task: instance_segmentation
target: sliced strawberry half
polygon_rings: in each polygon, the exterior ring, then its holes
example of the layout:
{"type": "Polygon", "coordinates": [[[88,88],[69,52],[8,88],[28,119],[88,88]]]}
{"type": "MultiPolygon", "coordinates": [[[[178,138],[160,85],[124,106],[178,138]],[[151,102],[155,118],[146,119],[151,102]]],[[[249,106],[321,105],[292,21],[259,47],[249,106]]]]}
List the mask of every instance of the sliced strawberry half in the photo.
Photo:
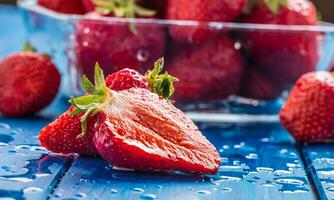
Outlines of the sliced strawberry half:
{"type": "Polygon", "coordinates": [[[81,121],[86,122],[86,117],[99,113],[99,119],[95,126],[95,133],[94,140],[95,146],[102,157],[117,167],[133,169],[141,171],[167,171],[171,170],[202,174],[212,174],[217,172],[220,162],[220,156],[215,148],[201,133],[194,123],[181,111],[176,108],[167,100],[162,98],[146,89],[138,88],[133,88],[119,92],[108,89],[105,84],[102,70],[97,67],[95,69],[95,79],[96,85],[84,83],[84,84],[93,86],[86,90],[89,95],[71,99],[71,104],[75,106],[77,111],[85,112],[81,121]]]}

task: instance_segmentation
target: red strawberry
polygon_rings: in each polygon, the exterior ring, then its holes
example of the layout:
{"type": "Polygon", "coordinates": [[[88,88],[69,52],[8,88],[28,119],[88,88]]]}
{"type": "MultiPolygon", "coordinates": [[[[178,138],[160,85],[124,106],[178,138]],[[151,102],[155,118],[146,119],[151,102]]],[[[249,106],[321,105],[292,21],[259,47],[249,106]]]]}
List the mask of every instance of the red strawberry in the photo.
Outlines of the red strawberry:
{"type": "Polygon", "coordinates": [[[91,12],[95,10],[95,6],[93,2],[91,1],[93,0],[83,0],[83,4],[85,9],[87,12],[91,12]]]}
{"type": "Polygon", "coordinates": [[[2,91],[0,98],[0,112],[7,116],[14,117],[36,113],[47,106],[55,97],[58,91],[60,84],[60,75],[55,65],[54,65],[49,57],[41,54],[37,54],[33,48],[27,44],[26,45],[23,52],[6,57],[0,64],[0,87],[2,91]]]}
{"type": "MultiPolygon", "coordinates": [[[[79,113],[80,114],[71,115],[75,108],[70,107],[65,113],[41,130],[39,138],[42,146],[53,152],[66,154],[71,153],[76,153],[84,155],[92,155],[97,153],[93,143],[94,130],[93,128],[97,118],[94,116],[88,119],[87,124],[87,133],[85,137],[79,137],[82,132],[81,125],[81,119],[83,115],[79,113]]],[[[173,91],[172,82],[174,79],[168,75],[158,75],[162,69],[163,65],[161,61],[157,62],[154,70],[145,77],[136,71],[129,69],[124,69],[110,75],[106,78],[106,84],[108,88],[118,91],[129,89],[135,87],[149,89],[167,98],[173,93],[167,93],[173,91]],[[168,83],[163,86],[159,85],[161,82],[168,83]]]]}
{"type": "Polygon", "coordinates": [[[82,0],[38,0],[38,4],[49,9],[59,12],[69,14],[84,14],[85,12],[84,6],[83,5],[82,0]]]}
{"type": "Polygon", "coordinates": [[[275,99],[280,96],[283,90],[281,86],[276,83],[271,77],[266,74],[261,70],[253,66],[248,66],[246,69],[241,82],[241,86],[239,94],[240,96],[248,98],[264,100],[271,100],[275,99]]]}
{"type": "MultiPolygon", "coordinates": [[[[131,66],[135,69],[143,68],[147,70],[147,66],[152,66],[155,60],[163,56],[165,47],[165,33],[162,26],[144,23],[138,23],[132,24],[125,22],[108,23],[101,20],[101,15],[97,13],[91,13],[87,15],[92,19],[88,20],[82,20],[76,27],[76,46],[75,50],[78,61],[78,65],[82,72],[88,76],[92,80],[94,74],[92,67],[95,63],[97,61],[103,66],[106,73],[109,74],[124,68],[131,66]]],[[[136,17],[133,15],[142,15],[146,16],[150,14],[155,14],[150,11],[144,10],[143,12],[135,13],[127,13],[122,17],[136,17]]],[[[105,14],[106,14],[119,16],[112,12],[110,13],[103,10],[105,14]]]]}
{"type": "Polygon", "coordinates": [[[296,140],[304,142],[312,142],[322,140],[334,140],[334,114],[333,110],[334,102],[334,74],[327,72],[312,72],[302,76],[297,82],[280,113],[280,119],[282,123],[295,138],[296,140]]]}
{"type": "Polygon", "coordinates": [[[146,89],[138,88],[133,88],[119,92],[110,90],[105,86],[102,70],[96,69],[97,84],[94,89],[86,90],[93,95],[79,97],[75,99],[71,99],[71,103],[84,112],[86,117],[98,111],[101,117],[96,124],[94,140],[95,145],[101,156],[111,163],[116,167],[128,168],[143,171],[161,171],[174,170],[192,173],[207,174],[212,174],[217,172],[220,162],[220,157],[214,146],[201,134],[195,124],[171,103],[146,89]],[[96,104],[90,104],[93,102],[99,102],[96,104]]]}
{"type": "MultiPolygon", "coordinates": [[[[270,32],[262,30],[249,32],[246,37],[248,44],[249,51],[252,57],[259,63],[263,65],[268,74],[272,74],[280,84],[285,86],[289,85],[298,79],[303,74],[312,71],[314,71],[319,57],[319,39],[321,38],[319,34],[315,32],[299,31],[278,31],[270,32]]],[[[315,6],[309,0],[275,0],[265,4],[261,1],[258,2],[249,15],[245,17],[245,22],[251,23],[289,25],[315,25],[317,22],[317,15],[315,6]]]]}
{"type": "MultiPolygon", "coordinates": [[[[233,21],[240,15],[248,0],[209,0],[211,1],[195,0],[190,1],[188,0],[169,0],[167,4],[167,18],[174,20],[188,20],[208,22],[208,21],[229,22],[233,21]]],[[[187,42],[192,43],[201,42],[210,38],[216,31],[208,27],[199,28],[199,26],[177,26],[175,25],[170,27],[170,33],[173,39],[179,42],[187,42]]]]}
{"type": "Polygon", "coordinates": [[[168,71],[180,79],[180,81],[175,83],[176,91],[174,97],[175,100],[179,102],[193,102],[198,101],[221,100],[238,91],[240,79],[243,72],[244,65],[242,57],[239,51],[234,48],[234,43],[226,36],[222,35],[216,39],[209,42],[198,45],[186,46],[181,49],[178,45],[171,49],[168,65],[169,66],[168,71]]]}

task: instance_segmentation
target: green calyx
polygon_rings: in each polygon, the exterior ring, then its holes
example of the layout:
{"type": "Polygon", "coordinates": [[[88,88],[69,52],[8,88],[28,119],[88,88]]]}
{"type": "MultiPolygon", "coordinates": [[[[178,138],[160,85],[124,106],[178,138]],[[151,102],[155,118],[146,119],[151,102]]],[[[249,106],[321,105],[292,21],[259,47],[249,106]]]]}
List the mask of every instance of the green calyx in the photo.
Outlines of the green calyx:
{"type": "Polygon", "coordinates": [[[75,108],[71,113],[71,115],[75,115],[80,113],[84,113],[81,118],[82,126],[82,133],[76,137],[81,138],[85,136],[87,132],[87,121],[89,117],[94,115],[98,112],[104,109],[108,101],[111,97],[111,91],[106,85],[103,72],[99,65],[96,63],[94,73],[95,85],[84,75],[82,78],[82,84],[84,91],[88,94],[77,98],[72,97],[69,101],[75,108]]]}
{"type": "Polygon", "coordinates": [[[281,7],[286,7],[287,5],[287,0],[249,0],[246,7],[244,11],[244,13],[249,14],[255,5],[256,6],[258,4],[263,4],[274,14],[278,14],[281,7]]]}
{"type": "Polygon", "coordinates": [[[22,51],[25,52],[36,52],[36,50],[30,43],[26,41],[23,46],[22,51]]]}
{"type": "Polygon", "coordinates": [[[164,58],[161,58],[155,62],[153,70],[146,73],[146,79],[150,85],[152,92],[153,92],[166,99],[169,99],[173,94],[175,90],[173,85],[174,81],[177,81],[178,79],[168,74],[168,72],[161,74],[159,73],[163,70],[164,64],[164,58]]]}
{"type": "Polygon", "coordinates": [[[136,15],[144,17],[154,16],[157,13],[153,10],[151,10],[138,5],[135,0],[92,0],[95,5],[98,12],[104,15],[108,15],[108,14],[112,13],[117,17],[130,18],[134,18],[137,16],[136,15]]]}

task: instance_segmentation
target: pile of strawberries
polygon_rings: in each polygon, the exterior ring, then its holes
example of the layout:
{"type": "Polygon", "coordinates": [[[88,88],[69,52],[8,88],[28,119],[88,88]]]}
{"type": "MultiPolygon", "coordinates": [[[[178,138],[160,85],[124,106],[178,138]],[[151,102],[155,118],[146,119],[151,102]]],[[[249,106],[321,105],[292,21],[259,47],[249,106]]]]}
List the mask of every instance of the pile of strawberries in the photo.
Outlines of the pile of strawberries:
{"type": "Polygon", "coordinates": [[[315,32],[299,31],[274,31],[257,29],[244,31],[222,29],[208,25],[208,22],[238,22],[262,24],[295,25],[315,25],[317,21],[317,12],[315,6],[308,0],[213,0],[207,1],[197,0],[56,0],[37,0],[40,5],[59,12],[70,14],[82,14],[87,16],[76,25],[75,50],[79,69],[92,81],[94,72],[92,67],[97,60],[107,74],[129,67],[141,72],[146,71],[148,66],[152,66],[155,60],[164,56],[167,63],[167,70],[182,81],[175,83],[176,91],[173,98],[179,102],[189,102],[221,100],[233,94],[251,98],[267,100],[276,98],[303,74],[315,70],[319,55],[319,42],[321,35],[315,32]],[[152,23],[141,23],[137,21],[130,23],[119,20],[110,23],[103,21],[104,17],[123,18],[145,18],[152,23]],[[153,19],[161,19],[191,21],[196,25],[181,25],[173,20],[169,26],[154,23],[153,19]]]}

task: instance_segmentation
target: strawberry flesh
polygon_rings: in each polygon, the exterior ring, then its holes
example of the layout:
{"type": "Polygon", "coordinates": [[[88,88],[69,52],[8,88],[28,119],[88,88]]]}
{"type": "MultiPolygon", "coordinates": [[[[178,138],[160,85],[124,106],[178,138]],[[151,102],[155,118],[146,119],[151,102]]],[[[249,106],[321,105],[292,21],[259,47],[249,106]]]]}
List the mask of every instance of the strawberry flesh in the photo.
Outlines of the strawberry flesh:
{"type": "Polygon", "coordinates": [[[217,172],[220,162],[220,157],[214,146],[202,135],[194,123],[179,110],[175,108],[172,104],[147,90],[138,88],[134,88],[118,92],[112,92],[111,100],[104,110],[103,114],[96,126],[96,133],[94,139],[95,145],[101,156],[114,165],[118,167],[133,169],[141,171],[162,171],[173,170],[191,173],[208,174],[212,174],[217,172]]]}

